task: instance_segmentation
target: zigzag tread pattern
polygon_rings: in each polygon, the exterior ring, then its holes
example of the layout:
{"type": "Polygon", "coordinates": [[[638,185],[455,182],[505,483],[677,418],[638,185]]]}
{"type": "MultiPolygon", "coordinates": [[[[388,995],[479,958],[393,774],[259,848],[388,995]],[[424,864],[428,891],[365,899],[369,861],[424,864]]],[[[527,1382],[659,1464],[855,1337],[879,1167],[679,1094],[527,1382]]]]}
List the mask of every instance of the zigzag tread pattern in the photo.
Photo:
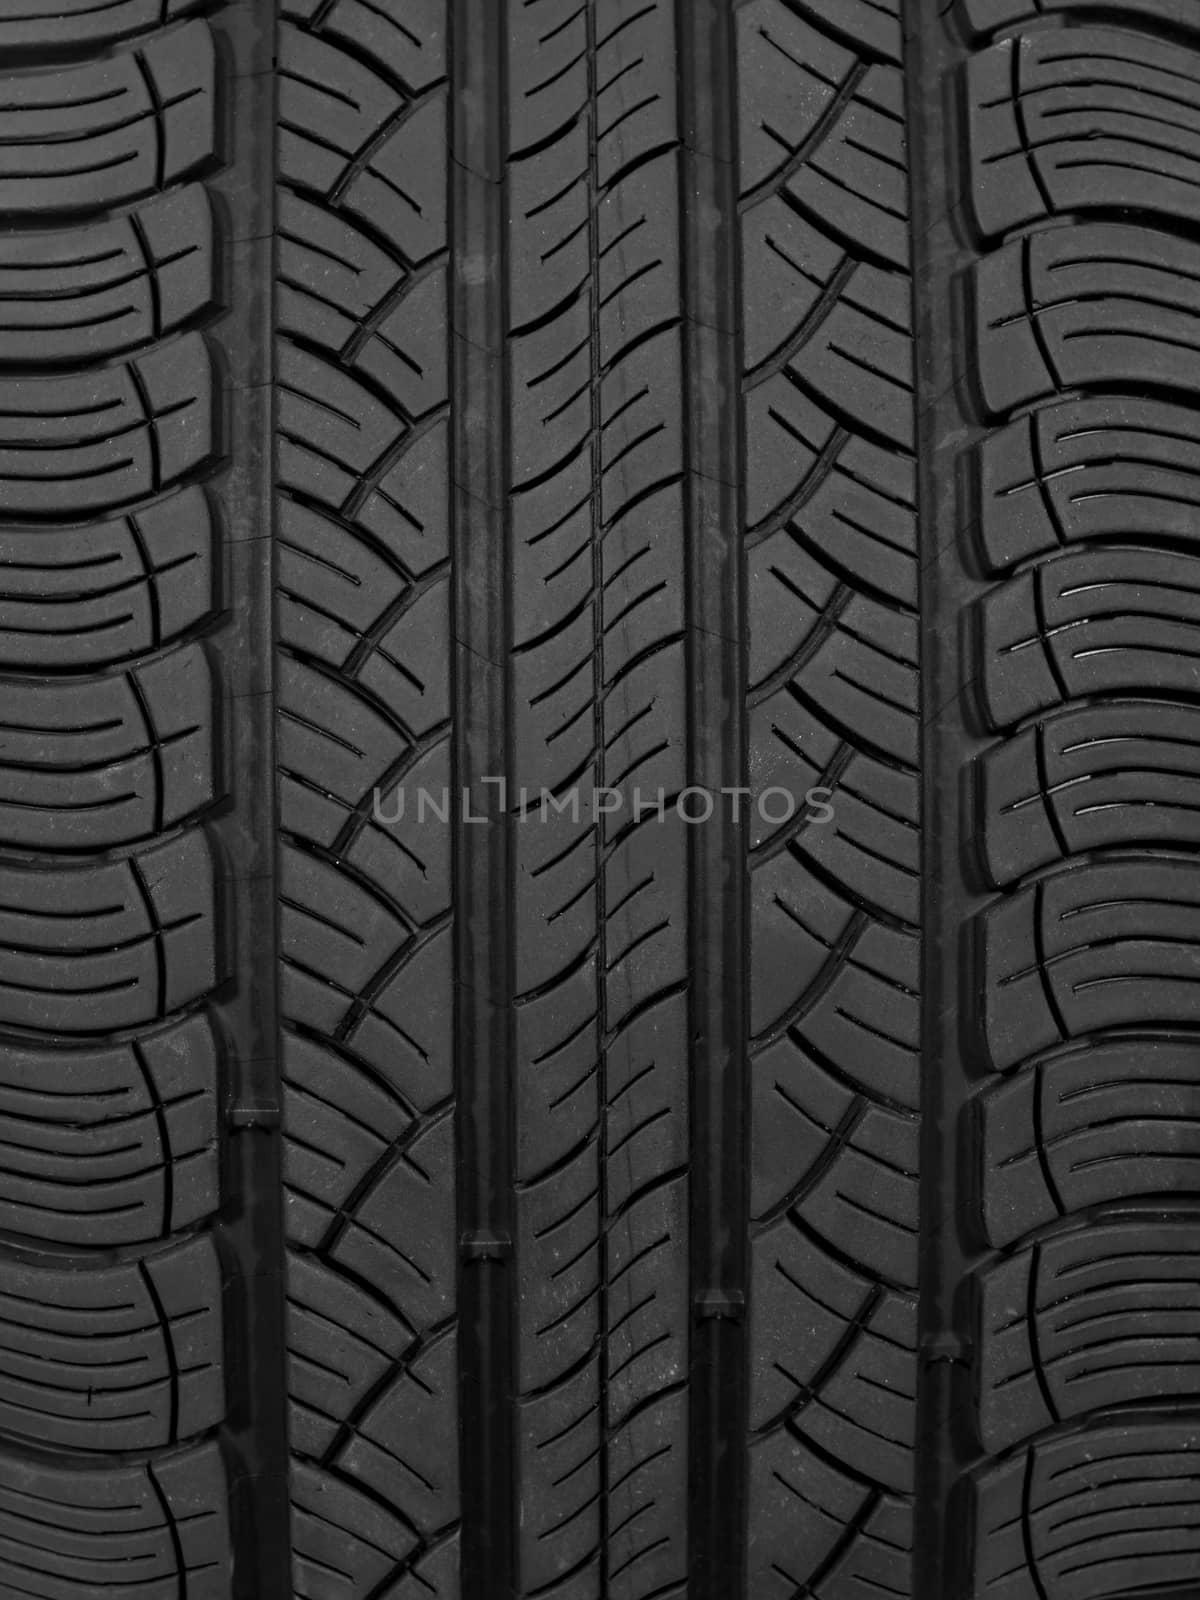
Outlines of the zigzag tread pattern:
{"type": "Polygon", "coordinates": [[[377,1595],[455,1598],[459,1594],[455,1179],[449,828],[398,797],[448,789],[450,732],[445,5],[312,7],[285,3],[280,36],[277,328],[279,803],[283,840],[280,884],[289,1402],[292,1467],[293,1588],[298,1600],[360,1600],[377,1595]]]}
{"type": "Polygon", "coordinates": [[[517,1339],[517,1593],[563,1600],[634,1600],[683,1592],[688,1578],[688,1164],[685,838],[678,823],[631,822],[633,792],[677,794],[686,782],[686,723],[679,148],[674,10],[666,1],[558,0],[527,7],[509,3],[508,158],[511,428],[513,781],[534,795],[579,787],[581,811],[518,822],[515,833],[515,1266],[520,1308],[517,1339]],[[621,810],[602,816],[586,797],[603,785],[621,794],[621,810]]]}
{"type": "Polygon", "coordinates": [[[910,1594],[916,1425],[919,1117],[918,954],[920,835],[915,459],[904,102],[899,7],[752,2],[738,9],[749,660],[748,718],[753,801],[778,793],[791,805],[755,806],[750,841],[751,971],[750,1415],[747,1594],[780,1600],[799,1594],[910,1594]]]}

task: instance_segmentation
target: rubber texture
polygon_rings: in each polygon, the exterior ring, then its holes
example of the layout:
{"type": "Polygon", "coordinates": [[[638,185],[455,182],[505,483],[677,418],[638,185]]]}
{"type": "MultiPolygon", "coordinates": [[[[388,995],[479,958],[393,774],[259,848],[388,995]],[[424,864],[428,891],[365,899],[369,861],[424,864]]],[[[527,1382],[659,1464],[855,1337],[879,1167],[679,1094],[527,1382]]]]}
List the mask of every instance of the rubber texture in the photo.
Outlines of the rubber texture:
{"type": "Polygon", "coordinates": [[[1186,0],[21,0],[0,22],[0,739],[0,1594],[26,1600],[1106,1600],[1176,1600],[1196,1590],[1198,1409],[1200,708],[1197,695],[1200,24],[1186,0]]]}

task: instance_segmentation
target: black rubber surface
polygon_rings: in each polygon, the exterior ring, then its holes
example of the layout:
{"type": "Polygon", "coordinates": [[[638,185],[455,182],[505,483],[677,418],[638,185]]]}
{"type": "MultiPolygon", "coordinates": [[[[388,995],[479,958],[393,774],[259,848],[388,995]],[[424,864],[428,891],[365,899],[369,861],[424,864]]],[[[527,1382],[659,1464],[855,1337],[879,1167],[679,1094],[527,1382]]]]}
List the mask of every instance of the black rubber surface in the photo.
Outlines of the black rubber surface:
{"type": "Polygon", "coordinates": [[[1200,365],[1200,14],[1189,0],[16,0],[0,11],[0,1600],[1185,1600],[1200,1593],[1200,365]]]}

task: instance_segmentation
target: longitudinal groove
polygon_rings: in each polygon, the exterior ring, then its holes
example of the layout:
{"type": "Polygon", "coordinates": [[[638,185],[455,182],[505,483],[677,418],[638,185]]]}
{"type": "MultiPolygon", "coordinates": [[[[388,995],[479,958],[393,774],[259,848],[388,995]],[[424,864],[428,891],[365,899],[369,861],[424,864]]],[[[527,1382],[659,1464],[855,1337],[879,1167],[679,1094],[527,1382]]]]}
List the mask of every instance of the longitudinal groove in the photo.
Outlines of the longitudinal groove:
{"type": "Polygon", "coordinates": [[[452,93],[451,186],[453,446],[454,787],[488,823],[456,825],[454,840],[457,1092],[459,1181],[461,1458],[464,1596],[471,1600],[515,1593],[513,1391],[512,994],[510,825],[502,792],[484,779],[506,780],[510,771],[506,664],[510,647],[506,433],[505,292],[506,7],[455,0],[451,10],[452,93]]]}
{"type": "Polygon", "coordinates": [[[964,1355],[955,1328],[953,1299],[965,1265],[958,1224],[959,1166],[944,1130],[956,1127],[966,1098],[966,1078],[961,1052],[960,1001],[966,986],[961,936],[964,912],[959,858],[963,825],[960,772],[965,731],[963,672],[957,639],[946,621],[969,596],[958,543],[959,512],[954,473],[937,447],[958,425],[954,392],[954,350],[940,329],[952,304],[952,267],[958,247],[945,199],[951,181],[941,87],[950,57],[945,32],[926,0],[907,0],[909,31],[907,87],[913,160],[914,303],[921,538],[923,808],[925,818],[922,895],[924,912],[922,1218],[927,1234],[922,1246],[920,1317],[922,1353],[918,1392],[917,1524],[915,1558],[916,1593],[940,1593],[946,1584],[944,1560],[949,1463],[943,1446],[964,1355]]]}
{"type": "Polygon", "coordinates": [[[748,973],[745,820],[730,794],[746,782],[744,620],[741,530],[744,524],[738,395],[740,384],[734,38],[732,8],[718,0],[677,0],[677,25],[680,56],[681,194],[685,425],[689,783],[715,800],[710,820],[689,828],[689,1011],[692,1186],[690,1484],[690,1593],[697,1600],[733,1600],[744,1593],[747,1237],[748,1197],[746,1122],[748,1029],[745,1008],[748,973]]]}
{"type": "Polygon", "coordinates": [[[238,887],[235,910],[241,967],[238,984],[224,1007],[224,1025],[238,1045],[230,1054],[227,1162],[234,1218],[220,1230],[225,1250],[236,1259],[240,1282],[227,1337],[237,1356],[238,1403],[233,1411],[232,1457],[236,1465],[232,1510],[238,1597],[289,1600],[292,1594],[288,1496],[288,1436],[283,1351],[286,1347],[284,1303],[279,1009],[274,958],[278,950],[278,808],[266,798],[275,796],[274,544],[275,512],[273,432],[275,416],[273,326],[276,205],[275,78],[266,68],[274,60],[276,23],[250,27],[233,6],[217,40],[235,63],[231,92],[241,153],[240,169],[217,191],[227,212],[236,281],[256,281],[255,298],[240,288],[230,298],[228,427],[232,454],[227,535],[230,541],[234,624],[220,644],[236,713],[229,716],[229,760],[236,775],[242,824],[227,831],[226,870],[238,887]]]}

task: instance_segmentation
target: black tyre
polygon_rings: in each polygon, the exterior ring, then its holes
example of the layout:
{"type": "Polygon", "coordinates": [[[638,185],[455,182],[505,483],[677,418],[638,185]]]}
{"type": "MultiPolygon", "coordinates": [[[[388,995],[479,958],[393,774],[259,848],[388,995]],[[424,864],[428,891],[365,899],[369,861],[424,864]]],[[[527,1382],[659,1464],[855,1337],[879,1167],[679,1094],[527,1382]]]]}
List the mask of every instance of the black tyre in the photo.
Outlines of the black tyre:
{"type": "Polygon", "coordinates": [[[0,8],[0,1333],[0,1597],[55,1600],[1167,1600],[1200,1592],[1200,364],[1200,12],[1181,0],[24,0],[0,8]]]}

